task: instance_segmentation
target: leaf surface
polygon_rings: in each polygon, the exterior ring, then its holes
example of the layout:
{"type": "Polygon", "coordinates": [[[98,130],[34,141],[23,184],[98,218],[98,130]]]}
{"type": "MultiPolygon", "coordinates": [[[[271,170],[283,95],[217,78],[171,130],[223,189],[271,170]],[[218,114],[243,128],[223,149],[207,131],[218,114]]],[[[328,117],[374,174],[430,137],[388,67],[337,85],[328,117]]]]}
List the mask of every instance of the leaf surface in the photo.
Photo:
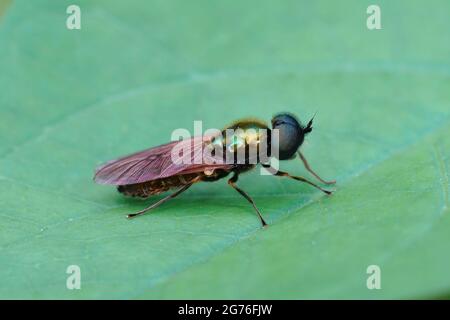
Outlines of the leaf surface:
{"type": "MultiPolygon", "coordinates": [[[[420,298],[446,295],[450,292],[449,224],[450,76],[447,1],[419,1],[413,6],[407,1],[381,1],[383,29],[375,32],[366,29],[366,2],[357,0],[338,4],[327,1],[289,1],[277,4],[272,1],[219,2],[203,1],[78,1],[82,14],[82,29],[69,31],[65,26],[67,1],[13,1],[0,21],[0,138],[0,297],[17,298],[420,298]],[[137,211],[160,197],[145,201],[122,198],[112,187],[95,185],[92,180],[94,167],[104,161],[169,141],[173,130],[180,127],[193,131],[193,120],[203,120],[203,129],[219,128],[240,117],[255,116],[269,121],[273,113],[290,110],[306,122],[317,111],[314,129],[301,148],[314,168],[325,178],[337,178],[337,192],[329,198],[301,183],[258,174],[259,170],[242,176],[238,184],[253,197],[271,226],[262,231],[251,206],[223,181],[199,184],[151,214],[129,221],[124,214],[137,211]],[[367,266],[379,264],[382,274],[382,290],[367,290],[367,266]],[[67,266],[79,265],[82,273],[81,291],[66,289],[67,266]]],[[[289,173],[307,175],[298,159],[280,164],[289,173]]]]}

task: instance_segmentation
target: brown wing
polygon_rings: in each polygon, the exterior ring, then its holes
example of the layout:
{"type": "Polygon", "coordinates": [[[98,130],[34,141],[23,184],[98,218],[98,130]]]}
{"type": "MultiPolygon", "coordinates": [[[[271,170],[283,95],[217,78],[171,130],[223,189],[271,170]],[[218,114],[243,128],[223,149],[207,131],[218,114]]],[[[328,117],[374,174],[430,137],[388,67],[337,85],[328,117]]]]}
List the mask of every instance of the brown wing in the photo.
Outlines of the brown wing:
{"type": "Polygon", "coordinates": [[[196,137],[180,141],[176,141],[113,160],[106,163],[97,168],[94,178],[95,182],[102,184],[125,185],[140,183],[157,179],[169,177],[174,175],[201,172],[206,169],[211,170],[222,168],[223,169],[230,169],[232,165],[223,163],[221,159],[215,159],[215,164],[209,165],[205,163],[197,164],[192,163],[197,156],[202,156],[203,152],[203,147],[210,142],[211,137],[196,137]],[[181,148],[190,146],[191,153],[183,154],[176,162],[172,161],[171,153],[174,146],[181,148]]]}

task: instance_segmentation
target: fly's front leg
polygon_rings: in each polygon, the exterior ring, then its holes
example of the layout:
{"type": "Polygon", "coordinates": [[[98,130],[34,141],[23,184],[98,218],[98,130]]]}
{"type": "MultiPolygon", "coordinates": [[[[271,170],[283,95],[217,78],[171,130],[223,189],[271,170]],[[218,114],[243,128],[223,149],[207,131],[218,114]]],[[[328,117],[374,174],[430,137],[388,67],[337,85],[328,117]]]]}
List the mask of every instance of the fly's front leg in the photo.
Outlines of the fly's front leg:
{"type": "Polygon", "coordinates": [[[328,195],[331,195],[332,193],[333,192],[322,188],[309,180],[303,177],[299,176],[293,176],[286,172],[276,170],[269,165],[267,164],[263,164],[261,165],[265,168],[272,169],[268,171],[274,174],[272,175],[286,177],[299,181],[304,182],[320,190],[328,195]]]}
{"type": "Polygon", "coordinates": [[[302,151],[298,151],[298,154],[304,166],[308,172],[309,172],[317,179],[321,182],[328,185],[337,183],[336,182],[336,180],[334,180],[328,181],[323,179],[317,174],[313,171],[309,164],[307,160],[301,152],[302,151]]]}

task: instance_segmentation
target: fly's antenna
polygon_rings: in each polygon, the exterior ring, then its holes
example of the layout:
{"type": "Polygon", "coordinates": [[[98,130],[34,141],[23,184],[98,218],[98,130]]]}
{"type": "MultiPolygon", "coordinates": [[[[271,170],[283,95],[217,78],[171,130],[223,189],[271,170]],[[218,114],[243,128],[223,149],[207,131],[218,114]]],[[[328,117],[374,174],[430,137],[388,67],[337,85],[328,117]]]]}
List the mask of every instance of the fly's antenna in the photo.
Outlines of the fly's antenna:
{"type": "Polygon", "coordinates": [[[306,134],[312,131],[313,127],[312,128],[313,121],[317,113],[316,111],[313,116],[309,122],[308,122],[307,126],[303,129],[303,133],[306,134]]]}

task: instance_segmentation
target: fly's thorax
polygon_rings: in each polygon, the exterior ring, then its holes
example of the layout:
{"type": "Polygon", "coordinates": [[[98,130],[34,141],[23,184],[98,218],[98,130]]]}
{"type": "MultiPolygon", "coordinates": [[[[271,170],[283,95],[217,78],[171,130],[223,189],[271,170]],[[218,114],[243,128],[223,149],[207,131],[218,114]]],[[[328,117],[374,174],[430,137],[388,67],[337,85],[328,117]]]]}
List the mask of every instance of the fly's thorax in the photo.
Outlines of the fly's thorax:
{"type": "Polygon", "coordinates": [[[222,154],[223,159],[226,163],[233,164],[255,164],[260,163],[262,158],[267,159],[270,155],[270,141],[271,131],[264,125],[249,122],[239,125],[239,123],[227,128],[222,131],[222,134],[213,138],[210,144],[210,148],[220,149],[222,154]]]}

